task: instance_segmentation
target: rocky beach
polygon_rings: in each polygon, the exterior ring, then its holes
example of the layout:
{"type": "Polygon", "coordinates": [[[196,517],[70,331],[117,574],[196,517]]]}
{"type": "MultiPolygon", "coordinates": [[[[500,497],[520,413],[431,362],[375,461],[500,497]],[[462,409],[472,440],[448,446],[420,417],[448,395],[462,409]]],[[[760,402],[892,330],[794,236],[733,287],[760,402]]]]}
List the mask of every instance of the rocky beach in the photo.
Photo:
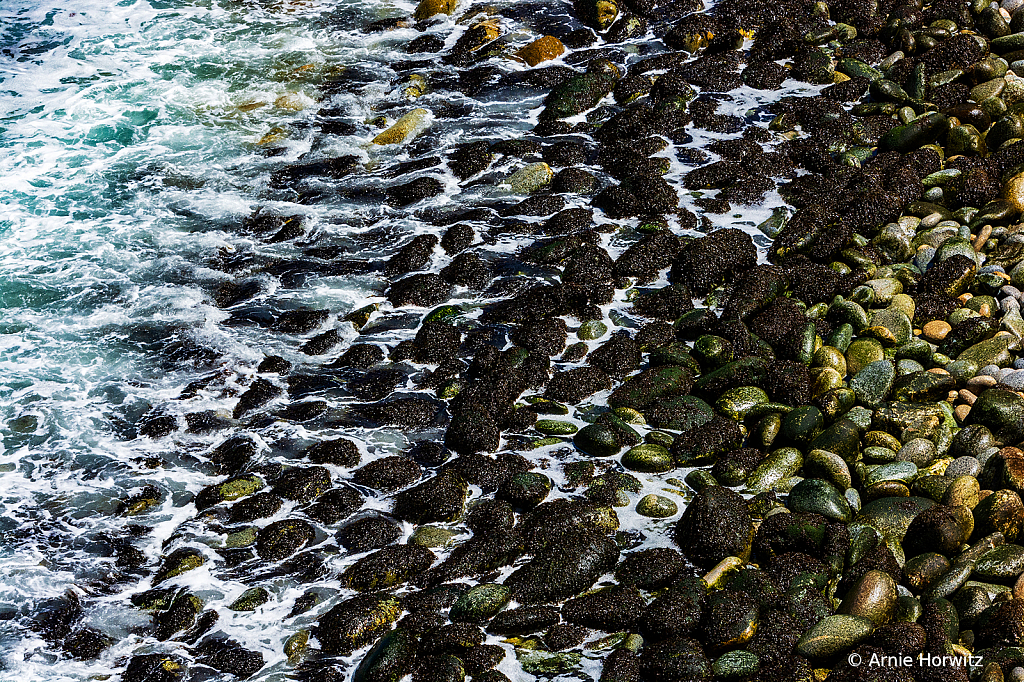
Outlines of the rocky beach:
{"type": "Polygon", "coordinates": [[[1,326],[0,615],[0,680],[399,682],[640,681],[1021,682],[1024,673],[1024,1],[732,0],[610,0],[341,4],[329,1],[89,3],[78,14],[22,0],[5,18],[0,133],[9,185],[0,218],[1,326]]]}

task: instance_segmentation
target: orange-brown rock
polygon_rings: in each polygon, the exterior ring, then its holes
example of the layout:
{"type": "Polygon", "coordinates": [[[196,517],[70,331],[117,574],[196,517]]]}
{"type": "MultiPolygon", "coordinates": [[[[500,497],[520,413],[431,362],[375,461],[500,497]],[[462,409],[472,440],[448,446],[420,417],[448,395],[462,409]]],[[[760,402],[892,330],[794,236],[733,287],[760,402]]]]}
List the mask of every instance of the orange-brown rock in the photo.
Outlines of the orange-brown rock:
{"type": "Polygon", "coordinates": [[[565,52],[565,48],[560,40],[550,35],[546,35],[528,44],[516,52],[515,56],[533,67],[543,62],[556,58],[565,52]]]}

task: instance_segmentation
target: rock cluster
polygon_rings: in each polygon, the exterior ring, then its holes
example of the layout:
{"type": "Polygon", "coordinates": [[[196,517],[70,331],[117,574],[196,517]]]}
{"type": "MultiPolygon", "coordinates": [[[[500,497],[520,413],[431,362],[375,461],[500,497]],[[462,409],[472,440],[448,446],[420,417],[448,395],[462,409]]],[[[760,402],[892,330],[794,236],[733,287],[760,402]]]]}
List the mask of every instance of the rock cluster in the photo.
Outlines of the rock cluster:
{"type": "MultiPolygon", "coordinates": [[[[287,281],[373,270],[387,282],[379,299],[336,318],[323,310],[256,310],[262,279],[239,277],[213,294],[237,325],[259,325],[293,337],[307,365],[269,356],[235,395],[230,414],[151,412],[136,427],[144,438],[237,429],[199,463],[216,480],[194,497],[196,518],[170,538],[159,561],[150,561],[125,538],[112,542],[120,568],[152,576],[135,604],[153,612],[152,638],[185,643],[193,658],[140,652],[127,661],[123,680],[183,679],[190,664],[247,677],[263,668],[263,656],[215,633],[218,613],[176,581],[192,570],[226,571],[253,584],[227,608],[247,613],[272,600],[274,579],[317,584],[295,602],[289,619],[304,625],[281,651],[311,681],[343,678],[335,657],[362,649],[356,682],[505,680],[496,667],[510,654],[531,675],[579,674],[582,652],[603,651],[602,682],[728,680],[968,680],[967,654],[977,655],[983,680],[1019,679],[1024,662],[1024,321],[1024,79],[1024,12],[1020,2],[723,0],[707,11],[690,2],[577,0],[571,24],[522,44],[506,28],[530,9],[475,7],[457,19],[455,2],[422,0],[413,18],[380,21],[367,31],[413,25],[424,32],[406,47],[438,67],[415,83],[479,96],[505,88],[545,95],[530,135],[495,143],[475,139],[398,165],[386,190],[366,189],[355,159],[326,159],[280,170],[271,185],[306,199],[317,177],[417,217],[425,228],[376,264],[353,262],[329,247],[307,246],[302,266],[276,261],[261,272],[287,281]],[[787,78],[816,87],[771,103],[768,128],[718,110],[737,87],[777,90],[787,78]],[[711,217],[759,202],[776,189],[789,206],[758,227],[771,240],[763,263],[750,232],[715,225],[711,217]],[[286,466],[250,435],[281,421],[334,434],[293,450],[286,466]],[[367,448],[335,430],[397,425],[410,437],[407,451],[361,464],[367,448]],[[484,184],[496,193],[458,212],[416,208],[451,189],[484,184]],[[639,548],[642,539],[621,531],[618,511],[641,515],[673,547],[639,548]],[[695,128],[724,136],[705,151],[684,147],[695,128]],[[668,150],[698,167],[670,183],[668,150]],[[194,543],[193,522],[224,536],[215,548],[194,543]],[[855,666],[874,657],[912,657],[912,666],[855,666]],[[360,515],[367,496],[387,500],[387,514],[360,515]],[[461,32],[450,49],[429,29],[440,25],[461,32]],[[699,217],[680,205],[680,188],[698,194],[699,217]],[[490,245],[514,238],[525,241],[515,256],[490,245]],[[620,44],[656,45],[634,60],[620,44]],[[391,330],[411,326],[407,339],[389,344],[391,330]]],[[[71,594],[38,607],[33,627],[54,645],[87,659],[110,644],[82,621],[80,596],[71,594]]],[[[458,114],[417,107],[371,138],[373,146],[413,145],[432,120],[458,114]]],[[[272,242],[299,238],[302,220],[256,213],[243,228],[272,242]]],[[[123,500],[119,512],[138,521],[165,494],[151,486],[123,500]]],[[[216,389],[215,376],[191,392],[216,389]]]]}

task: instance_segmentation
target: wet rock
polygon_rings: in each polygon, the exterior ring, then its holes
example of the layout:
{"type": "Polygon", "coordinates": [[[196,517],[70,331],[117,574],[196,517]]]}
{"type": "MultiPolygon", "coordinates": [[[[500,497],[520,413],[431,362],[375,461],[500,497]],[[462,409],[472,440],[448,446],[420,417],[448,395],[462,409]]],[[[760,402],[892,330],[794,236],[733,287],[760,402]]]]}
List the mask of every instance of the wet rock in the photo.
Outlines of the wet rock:
{"type": "Polygon", "coordinates": [[[234,500],[256,492],[264,487],[263,480],[258,476],[250,474],[231,478],[221,483],[204,488],[195,498],[195,504],[198,511],[202,511],[222,502],[234,500]]]}
{"type": "Polygon", "coordinates": [[[678,207],[679,199],[676,190],[660,176],[634,176],[623,181],[620,185],[602,191],[594,198],[593,205],[603,211],[610,219],[618,219],[641,216],[664,214],[672,212],[678,207]]]}
{"type": "Polygon", "coordinates": [[[353,472],[353,482],[368,487],[384,491],[394,490],[408,486],[418,481],[422,473],[422,468],[412,459],[402,456],[389,456],[370,463],[353,472]]]}
{"type": "Polygon", "coordinates": [[[429,425],[433,422],[438,410],[438,403],[430,400],[419,398],[399,398],[385,402],[361,406],[357,410],[369,421],[379,424],[389,424],[409,427],[429,425]]]}
{"type": "Polygon", "coordinates": [[[535,554],[532,560],[512,573],[503,584],[512,589],[514,598],[525,604],[554,601],[573,596],[591,586],[601,574],[610,569],[618,559],[618,549],[612,541],[605,537],[592,533],[580,533],[573,536],[564,537],[557,543],[549,544],[535,554]]]}
{"type": "Polygon", "coordinates": [[[873,570],[866,573],[854,583],[844,598],[837,613],[866,617],[877,625],[881,625],[888,621],[897,599],[896,584],[891,576],[881,571],[873,570]]]}
{"type": "Polygon", "coordinates": [[[727,590],[711,592],[706,599],[705,608],[705,623],[702,641],[711,650],[720,650],[744,645],[752,639],[759,625],[759,606],[755,597],[744,592],[727,590]]]}
{"type": "Polygon", "coordinates": [[[460,454],[470,454],[480,452],[491,452],[497,450],[500,442],[500,430],[497,423],[485,408],[474,412],[463,411],[453,417],[445,433],[445,445],[452,450],[460,454]]]}
{"type": "Polygon", "coordinates": [[[515,508],[526,509],[534,507],[542,502],[546,498],[552,487],[551,480],[543,474],[534,472],[520,472],[513,475],[499,486],[496,496],[499,499],[509,501],[515,508]]]}
{"type": "Polygon", "coordinates": [[[685,556],[693,563],[703,568],[710,568],[729,555],[743,558],[749,555],[754,534],[753,524],[744,500],[738,493],[719,486],[708,486],[700,491],[684,512],[676,526],[675,539],[685,556]]]}
{"type": "Polygon", "coordinates": [[[445,471],[431,479],[396,495],[393,513],[399,518],[418,524],[437,522],[449,522],[457,520],[462,514],[469,487],[460,475],[450,471],[445,471]]]}
{"type": "Polygon", "coordinates": [[[73,627],[84,615],[80,598],[76,592],[69,590],[62,596],[44,600],[36,606],[36,611],[32,619],[32,628],[48,640],[59,640],[69,635],[73,627]]]}
{"type": "Polygon", "coordinates": [[[639,618],[645,605],[642,595],[635,587],[616,586],[599,590],[590,594],[570,600],[562,607],[562,616],[567,622],[605,631],[615,631],[630,628],[639,618]]]}
{"type": "Polygon", "coordinates": [[[568,333],[565,321],[560,318],[548,318],[542,320],[530,321],[523,324],[511,335],[512,341],[521,347],[539,352],[549,356],[556,355],[564,350],[568,333]]]}
{"type": "Polygon", "coordinates": [[[859,616],[840,614],[827,617],[821,620],[803,635],[797,645],[797,653],[812,659],[825,659],[855,646],[869,637],[874,629],[874,623],[868,618],[859,616]]]}
{"type": "Polygon", "coordinates": [[[675,438],[671,451],[676,464],[680,466],[690,466],[716,460],[719,456],[737,449],[742,444],[743,436],[736,421],[716,415],[705,422],[684,432],[675,438]]]}
{"type": "Polygon", "coordinates": [[[353,553],[360,553],[384,547],[398,540],[402,535],[401,528],[393,522],[383,517],[373,516],[357,520],[348,524],[338,532],[338,539],[341,546],[353,553]]]}
{"type": "Polygon", "coordinates": [[[264,667],[264,659],[261,653],[243,648],[239,643],[229,639],[210,639],[200,644],[196,649],[196,662],[243,679],[253,675],[264,667]]]}
{"type": "Polygon", "coordinates": [[[331,488],[331,478],[330,473],[325,467],[294,467],[284,471],[274,482],[273,493],[285,499],[300,502],[310,502],[331,488]]]}
{"type": "Polygon", "coordinates": [[[599,391],[611,388],[611,381],[606,373],[595,367],[582,367],[560,372],[556,372],[549,382],[544,393],[545,398],[568,404],[577,404],[599,391]]]}
{"type": "Polygon", "coordinates": [[[339,578],[343,585],[362,591],[384,588],[403,583],[430,568],[436,557],[429,549],[420,545],[393,545],[382,548],[363,558],[347,569],[339,578]]]}
{"type": "Polygon", "coordinates": [[[905,549],[911,556],[929,551],[933,551],[953,556],[970,536],[974,529],[974,517],[966,507],[947,507],[943,505],[936,505],[917,514],[908,526],[903,544],[905,549]]]}
{"type": "Polygon", "coordinates": [[[344,485],[332,489],[319,497],[315,503],[306,508],[305,513],[311,518],[328,525],[333,524],[349,516],[359,509],[364,501],[361,492],[350,486],[344,485]]]}
{"type": "Polygon", "coordinates": [[[805,512],[818,514],[834,521],[848,522],[853,516],[848,502],[841,492],[830,483],[822,479],[806,478],[796,485],[790,492],[787,505],[793,512],[805,512]]]}
{"type": "Polygon", "coordinates": [[[474,586],[460,596],[450,610],[449,617],[453,622],[482,622],[488,620],[504,608],[511,598],[511,590],[503,585],[488,583],[474,586]]]}
{"type": "Polygon", "coordinates": [[[453,287],[439,275],[431,273],[425,273],[408,276],[394,283],[388,291],[387,297],[392,306],[397,307],[408,306],[429,307],[438,305],[450,299],[453,287]]]}
{"type": "Polygon", "coordinates": [[[280,510],[282,502],[280,497],[272,493],[258,493],[232,505],[229,517],[232,522],[241,523],[251,522],[258,519],[271,517],[280,510]]]}
{"type": "Polygon", "coordinates": [[[285,519],[268,525],[258,532],[256,550],[260,557],[269,561],[278,561],[292,555],[315,538],[315,532],[312,526],[306,522],[298,519],[285,519]]]}
{"type": "Polygon", "coordinates": [[[985,426],[1000,440],[1006,443],[1015,443],[1024,440],[1024,399],[1012,391],[1001,389],[990,389],[983,392],[971,408],[969,419],[969,424],[985,426]]]}
{"type": "Polygon", "coordinates": [[[362,660],[353,677],[353,682],[395,682],[412,671],[417,651],[416,635],[404,628],[398,628],[388,633],[374,645],[362,660]]]}
{"type": "Polygon", "coordinates": [[[385,355],[382,349],[377,346],[368,344],[354,344],[329,366],[335,368],[353,367],[360,369],[366,369],[384,360],[385,355]]]}
{"type": "Polygon", "coordinates": [[[175,550],[163,560],[160,570],[153,580],[154,585],[197,568],[206,562],[206,558],[199,550],[187,547],[175,550]]]}
{"type": "Polygon", "coordinates": [[[619,333],[614,335],[599,348],[591,352],[588,357],[589,364],[598,368],[610,375],[618,377],[624,376],[640,366],[641,352],[639,345],[627,334],[619,333]]]}
{"type": "Polygon", "coordinates": [[[672,548],[653,548],[628,554],[616,568],[615,574],[618,581],[624,585],[634,585],[645,590],[655,590],[671,584],[685,569],[685,563],[680,553],[672,548]]]}
{"type": "Polygon", "coordinates": [[[440,244],[447,254],[453,255],[462,251],[471,246],[475,240],[475,234],[472,227],[464,223],[458,223],[448,228],[441,239],[440,244]]]}
{"type": "Polygon", "coordinates": [[[122,675],[123,682],[176,682],[186,679],[189,671],[185,659],[171,654],[139,654],[132,657],[128,663],[126,670],[122,675]]]}
{"type": "Polygon", "coordinates": [[[270,600],[270,594],[265,588],[259,587],[255,587],[249,589],[244,592],[227,607],[233,611],[255,611],[258,607],[270,600]]]}
{"type": "Polygon", "coordinates": [[[706,656],[700,644],[695,640],[676,637],[644,648],[644,654],[641,658],[641,678],[655,682],[668,682],[676,680],[711,680],[711,662],[706,656]]]}
{"type": "Polygon", "coordinates": [[[250,386],[248,390],[241,395],[234,409],[233,415],[236,419],[268,403],[283,393],[283,389],[262,378],[258,377],[250,386]]]}
{"type": "MultiPolygon", "coordinates": [[[[466,180],[482,172],[488,168],[493,158],[490,148],[490,144],[485,141],[476,141],[458,145],[448,161],[449,167],[459,180],[466,180]]],[[[470,227],[470,240],[462,248],[469,245],[472,239],[472,231],[470,227]]],[[[452,253],[451,249],[444,247],[447,252],[452,253]]],[[[441,245],[444,246],[444,238],[441,245]]]]}
{"type": "Polygon", "coordinates": [[[493,634],[502,635],[523,635],[540,631],[558,623],[560,619],[558,608],[539,606],[537,607],[521,607],[504,611],[496,615],[487,626],[487,631],[493,634]]]}
{"type": "Polygon", "coordinates": [[[693,384],[693,373],[688,368],[680,366],[665,366],[648,370],[631,378],[609,396],[608,403],[610,407],[628,407],[641,410],[661,400],[688,393],[693,384]]]}
{"type": "Polygon", "coordinates": [[[315,632],[324,652],[329,655],[346,654],[375,640],[382,634],[388,630],[401,612],[401,607],[397,599],[388,593],[380,593],[361,595],[341,602],[319,618],[315,632]]]}
{"type": "Polygon", "coordinates": [[[439,242],[437,235],[426,234],[415,237],[386,262],[384,269],[385,275],[391,277],[422,269],[429,262],[432,252],[439,242]]]}
{"type": "Polygon", "coordinates": [[[1018,647],[1024,640],[1024,600],[1016,598],[995,604],[980,615],[975,626],[976,643],[979,647],[1002,646],[1018,647]]]}
{"type": "Polygon", "coordinates": [[[678,506],[675,501],[670,498],[664,496],[653,494],[648,494],[642,498],[637,504],[635,508],[637,513],[648,518],[666,518],[674,516],[678,513],[678,506]]]}
{"type": "Polygon", "coordinates": [[[670,273],[670,281],[684,283],[697,295],[705,294],[724,281],[751,269],[756,265],[757,253],[749,235],[737,229],[727,228],[714,231],[705,237],[687,242],[681,248],[670,273]]]}

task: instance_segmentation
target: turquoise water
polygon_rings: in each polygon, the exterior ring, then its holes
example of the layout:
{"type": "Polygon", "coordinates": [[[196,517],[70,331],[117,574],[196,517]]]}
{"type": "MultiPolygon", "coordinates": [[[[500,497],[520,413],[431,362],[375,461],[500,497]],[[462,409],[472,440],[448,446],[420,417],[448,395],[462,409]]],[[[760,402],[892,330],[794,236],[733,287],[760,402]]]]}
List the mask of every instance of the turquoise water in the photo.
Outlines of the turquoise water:
{"type": "MultiPolygon", "coordinates": [[[[273,189],[270,175],[307,154],[314,158],[356,155],[370,172],[468,140],[514,138],[531,128],[544,93],[507,91],[480,100],[441,90],[409,103],[394,63],[421,57],[400,51],[418,32],[411,28],[368,34],[357,29],[370,20],[411,14],[413,2],[332,2],[321,0],[167,2],[81,0],[72,4],[31,0],[5,0],[0,6],[0,382],[0,680],[84,680],[120,669],[132,653],[181,650],[181,644],[157,643],[144,632],[150,617],[129,605],[129,596],[149,588],[151,579],[125,574],[115,565],[109,537],[124,535],[126,520],[116,515],[118,501],[153,483],[165,493],[159,507],[134,520],[150,529],[135,545],[155,559],[171,537],[213,547],[224,538],[187,522],[196,514],[189,495],[220,479],[197,471],[197,458],[231,434],[237,425],[212,433],[179,432],[162,439],[138,438],[138,424],[144,415],[211,412],[224,418],[266,354],[280,354],[300,368],[318,363],[297,351],[304,339],[231,322],[233,311],[217,307],[214,296],[225,286],[254,279],[262,289],[245,313],[325,307],[347,343],[357,335],[341,318],[360,306],[384,301],[380,275],[322,272],[292,280],[267,276],[261,265],[301,257],[305,245],[331,246],[357,262],[388,256],[426,226],[413,215],[328,190],[317,202],[273,189]],[[83,662],[68,659],[26,624],[36,605],[73,589],[87,605],[85,622],[117,641],[97,659],[83,662]],[[380,115],[392,120],[413,106],[461,108],[465,115],[440,118],[412,148],[372,149],[368,143],[378,130],[362,122],[380,115]],[[298,241],[273,244],[257,241],[240,228],[255,209],[305,216],[308,233],[298,241]],[[320,135],[316,116],[326,108],[355,125],[353,135],[320,135]],[[207,383],[185,400],[180,394],[197,379],[207,383]]],[[[281,643],[321,613],[282,624],[302,586],[280,581],[272,585],[273,600],[255,614],[234,614],[224,609],[247,585],[206,566],[180,581],[222,613],[217,629],[263,655],[267,664],[257,679],[283,680],[289,672],[281,643]]],[[[310,440],[346,435],[362,442],[363,461],[403,449],[408,435],[397,431],[345,428],[316,432],[283,421],[259,431],[260,446],[284,462],[310,440]]],[[[446,209],[489,195],[515,162],[501,161],[477,187],[461,187],[441,169],[448,192],[416,207],[446,209]]],[[[385,307],[377,317],[380,342],[410,338],[422,313],[391,312],[385,307]]],[[[623,529],[647,532],[647,543],[657,545],[670,521],[654,522],[622,510],[623,529]]],[[[763,95],[742,91],[723,112],[755,117],[763,95]]],[[[753,229],[769,209],[752,208],[714,220],[753,229]]],[[[428,28],[451,44],[465,28],[448,19],[428,28]]],[[[378,172],[359,181],[372,188],[390,181],[378,172]]],[[[668,179],[677,180],[688,169],[674,160],[668,179]]],[[[509,239],[492,248],[511,252],[523,243],[509,239]]],[[[388,499],[370,497],[368,508],[387,510],[388,499]]],[[[706,145],[707,136],[695,132],[690,147],[706,145]]],[[[646,495],[663,485],[653,479],[644,482],[646,495]]],[[[334,569],[353,560],[339,555],[334,569]]],[[[511,32],[524,26],[503,19],[511,32]]],[[[628,244],[611,240],[613,253],[628,244]]],[[[525,30],[512,43],[532,39],[525,30]]]]}

